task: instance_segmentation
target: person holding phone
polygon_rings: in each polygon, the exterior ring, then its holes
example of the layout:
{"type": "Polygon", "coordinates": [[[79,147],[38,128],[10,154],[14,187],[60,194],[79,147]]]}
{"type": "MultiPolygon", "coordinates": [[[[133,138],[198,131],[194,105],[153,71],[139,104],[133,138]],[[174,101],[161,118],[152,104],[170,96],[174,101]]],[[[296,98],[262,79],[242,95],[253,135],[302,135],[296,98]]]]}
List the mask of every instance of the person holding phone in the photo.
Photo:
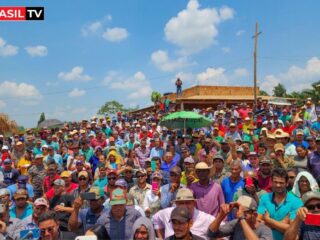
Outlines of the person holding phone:
{"type": "Polygon", "coordinates": [[[151,185],[151,190],[149,190],[146,192],[143,204],[143,208],[147,217],[152,217],[160,208],[160,203],[161,195],[160,188],[161,184],[162,176],[160,172],[154,172],[151,177],[152,180],[151,185]]]}
{"type": "Polygon", "coordinates": [[[305,194],[302,199],[304,203],[304,206],[298,209],[297,214],[295,219],[285,233],[284,240],[295,240],[302,239],[306,240],[313,239],[320,239],[320,192],[314,192],[310,191],[305,194]]]}
{"type": "Polygon", "coordinates": [[[74,200],[73,207],[74,211],[72,212],[68,222],[68,226],[71,231],[76,232],[80,228],[83,233],[95,224],[96,224],[98,218],[106,211],[103,205],[104,199],[103,192],[102,195],[99,187],[91,187],[88,193],[84,193],[79,197],[74,200]],[[85,200],[89,201],[89,207],[87,208],[81,209],[83,204],[84,199],[85,200]]]}
{"type": "Polygon", "coordinates": [[[242,196],[247,196],[251,197],[259,204],[260,197],[264,194],[266,193],[266,191],[262,189],[259,188],[258,184],[257,175],[255,171],[245,171],[243,174],[245,183],[245,187],[242,189],[243,188],[238,189],[236,193],[234,195],[233,200],[236,201],[242,196]]]}
{"type": "Polygon", "coordinates": [[[175,166],[170,169],[170,183],[167,184],[161,187],[162,198],[161,199],[161,209],[166,208],[171,206],[173,200],[174,200],[177,193],[180,188],[184,187],[185,186],[181,184],[181,171],[180,167],[176,166],[175,166]]]}

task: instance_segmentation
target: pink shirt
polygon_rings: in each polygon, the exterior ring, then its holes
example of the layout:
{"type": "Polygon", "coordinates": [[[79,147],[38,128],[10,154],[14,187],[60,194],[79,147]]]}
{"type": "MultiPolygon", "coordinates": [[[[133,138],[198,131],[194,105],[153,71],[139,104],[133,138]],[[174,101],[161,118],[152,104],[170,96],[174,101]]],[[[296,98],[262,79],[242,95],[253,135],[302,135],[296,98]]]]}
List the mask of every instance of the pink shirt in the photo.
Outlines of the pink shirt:
{"type": "Polygon", "coordinates": [[[212,181],[211,180],[207,186],[203,186],[198,182],[194,183],[193,182],[189,188],[192,190],[196,199],[197,204],[197,208],[202,211],[216,217],[219,212],[220,208],[220,205],[225,203],[224,195],[222,189],[220,185],[212,181]]]}

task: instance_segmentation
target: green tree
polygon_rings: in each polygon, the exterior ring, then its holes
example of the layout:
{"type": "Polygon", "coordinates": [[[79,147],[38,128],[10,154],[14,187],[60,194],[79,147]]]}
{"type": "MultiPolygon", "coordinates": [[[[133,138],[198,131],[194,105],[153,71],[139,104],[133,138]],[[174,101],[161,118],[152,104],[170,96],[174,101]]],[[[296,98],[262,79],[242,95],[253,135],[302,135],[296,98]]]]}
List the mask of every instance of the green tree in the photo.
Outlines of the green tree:
{"type": "Polygon", "coordinates": [[[151,100],[154,104],[161,99],[162,96],[161,93],[157,92],[158,91],[153,91],[151,94],[151,100]]]}
{"type": "Polygon", "coordinates": [[[262,90],[259,90],[259,95],[262,96],[269,96],[269,95],[266,91],[262,90]]]}
{"type": "Polygon", "coordinates": [[[296,102],[298,106],[304,105],[307,98],[311,98],[314,103],[318,103],[320,99],[320,81],[318,81],[311,84],[311,86],[312,88],[301,90],[303,91],[294,91],[289,94],[285,95],[288,97],[297,99],[296,100],[296,102]]]}
{"type": "Polygon", "coordinates": [[[120,111],[121,112],[123,110],[124,106],[118,102],[114,100],[113,101],[109,101],[107,102],[102,106],[101,107],[98,112],[98,114],[115,114],[115,113],[120,111]]]}
{"type": "Polygon", "coordinates": [[[40,115],[38,122],[38,125],[46,119],[45,117],[45,113],[43,111],[40,115]]]}
{"type": "Polygon", "coordinates": [[[286,90],[284,86],[285,85],[283,85],[279,83],[278,85],[274,87],[273,92],[273,96],[278,97],[286,97],[286,90]]]}
{"type": "Polygon", "coordinates": [[[138,106],[137,106],[133,108],[126,108],[120,103],[114,100],[113,101],[109,101],[102,105],[98,111],[98,114],[103,114],[101,115],[110,114],[114,114],[118,112],[122,112],[124,113],[137,110],[140,107],[138,106]]]}

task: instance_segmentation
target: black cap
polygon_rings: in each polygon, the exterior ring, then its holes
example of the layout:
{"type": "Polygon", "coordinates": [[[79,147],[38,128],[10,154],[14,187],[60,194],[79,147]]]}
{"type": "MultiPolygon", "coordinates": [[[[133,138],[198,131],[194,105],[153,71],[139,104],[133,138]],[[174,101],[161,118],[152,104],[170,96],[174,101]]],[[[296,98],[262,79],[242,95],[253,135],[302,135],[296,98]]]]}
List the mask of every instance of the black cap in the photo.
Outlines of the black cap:
{"type": "Polygon", "coordinates": [[[192,219],[192,216],[189,210],[185,207],[176,207],[171,213],[170,220],[177,220],[182,223],[186,223],[187,222],[191,219],[192,219]]]}

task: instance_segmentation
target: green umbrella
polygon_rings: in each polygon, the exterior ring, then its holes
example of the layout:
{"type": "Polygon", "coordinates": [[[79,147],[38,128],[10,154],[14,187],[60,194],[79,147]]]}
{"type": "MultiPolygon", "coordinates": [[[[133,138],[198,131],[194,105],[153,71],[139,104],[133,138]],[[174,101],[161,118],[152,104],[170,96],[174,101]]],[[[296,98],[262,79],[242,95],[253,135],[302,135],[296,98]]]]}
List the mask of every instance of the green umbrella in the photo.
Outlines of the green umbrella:
{"type": "Polygon", "coordinates": [[[190,128],[194,129],[195,128],[199,128],[209,126],[212,124],[212,120],[201,115],[195,112],[189,111],[182,111],[180,112],[176,112],[168,115],[163,118],[160,123],[160,126],[164,126],[170,129],[185,129],[190,128]]]}

